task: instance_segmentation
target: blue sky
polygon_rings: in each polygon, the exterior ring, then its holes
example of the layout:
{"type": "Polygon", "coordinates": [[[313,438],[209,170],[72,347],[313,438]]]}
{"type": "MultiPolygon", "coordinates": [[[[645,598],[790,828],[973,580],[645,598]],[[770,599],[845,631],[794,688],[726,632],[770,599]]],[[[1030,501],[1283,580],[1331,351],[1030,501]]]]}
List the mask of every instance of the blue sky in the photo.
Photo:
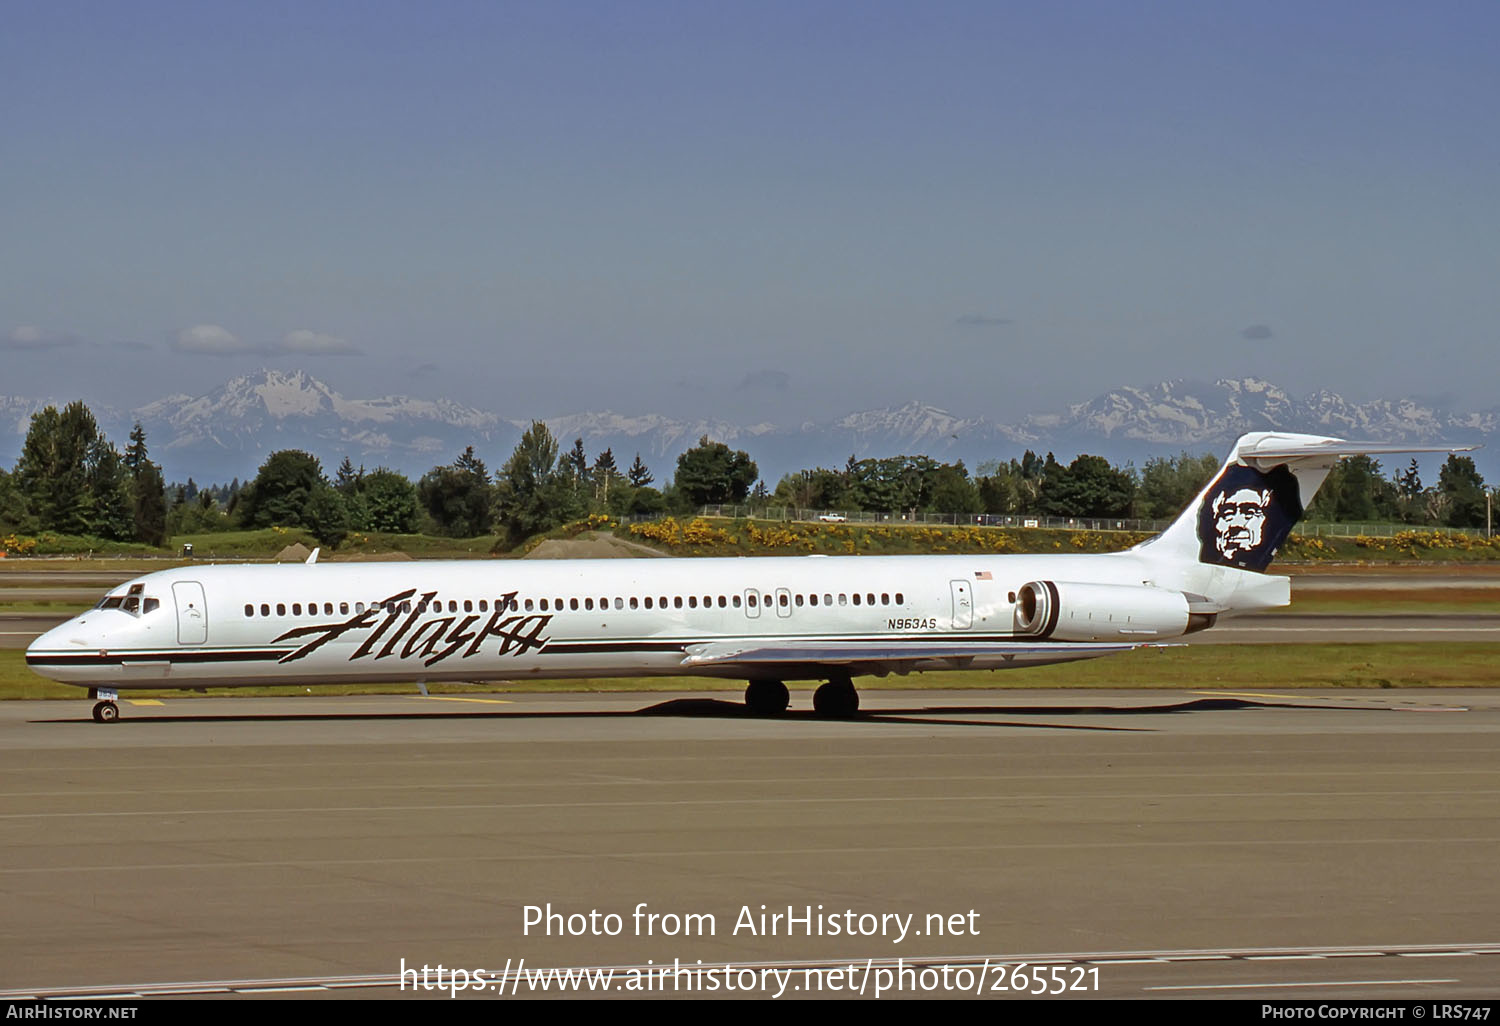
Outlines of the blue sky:
{"type": "Polygon", "coordinates": [[[0,50],[0,393],[141,403],[172,391],[201,391],[258,366],[305,367],[347,393],[446,396],[519,418],[595,409],[786,421],[918,399],[1003,420],[1087,398],[1113,385],[1258,374],[1300,394],[1326,387],[1355,399],[1412,394],[1477,409],[1494,406],[1500,238],[1500,5],[1489,3],[342,3],[10,3],[0,50]]]}

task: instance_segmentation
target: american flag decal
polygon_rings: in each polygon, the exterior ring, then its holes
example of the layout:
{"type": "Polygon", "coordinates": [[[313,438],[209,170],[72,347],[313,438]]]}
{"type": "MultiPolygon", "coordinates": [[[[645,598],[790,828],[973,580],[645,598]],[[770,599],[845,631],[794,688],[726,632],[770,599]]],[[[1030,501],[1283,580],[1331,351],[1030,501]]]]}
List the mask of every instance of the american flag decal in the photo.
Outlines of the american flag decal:
{"type": "Polygon", "coordinates": [[[985,571],[975,571],[975,580],[992,580],[992,576],[991,572],[985,571]]]}

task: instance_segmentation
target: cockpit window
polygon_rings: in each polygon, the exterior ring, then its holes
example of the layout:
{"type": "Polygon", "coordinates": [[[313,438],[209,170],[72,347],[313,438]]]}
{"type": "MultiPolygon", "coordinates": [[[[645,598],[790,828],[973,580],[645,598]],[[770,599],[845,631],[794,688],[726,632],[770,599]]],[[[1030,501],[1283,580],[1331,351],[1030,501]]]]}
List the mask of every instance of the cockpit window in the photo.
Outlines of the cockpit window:
{"type": "Polygon", "coordinates": [[[137,584],[130,587],[125,595],[108,595],[99,602],[95,608],[101,610],[115,609],[133,616],[149,614],[161,607],[160,599],[144,596],[144,585],[137,584]]]}

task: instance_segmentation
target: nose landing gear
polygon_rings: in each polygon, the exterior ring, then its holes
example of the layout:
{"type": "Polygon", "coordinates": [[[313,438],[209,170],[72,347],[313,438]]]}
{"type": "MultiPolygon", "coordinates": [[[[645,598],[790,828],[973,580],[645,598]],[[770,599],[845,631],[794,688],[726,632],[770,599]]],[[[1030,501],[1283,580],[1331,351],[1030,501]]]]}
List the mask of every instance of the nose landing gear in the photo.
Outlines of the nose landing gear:
{"type": "Polygon", "coordinates": [[[90,688],[89,698],[97,699],[92,711],[92,719],[98,723],[111,723],[118,720],[120,714],[117,702],[118,694],[113,689],[103,688],[90,688]]]}

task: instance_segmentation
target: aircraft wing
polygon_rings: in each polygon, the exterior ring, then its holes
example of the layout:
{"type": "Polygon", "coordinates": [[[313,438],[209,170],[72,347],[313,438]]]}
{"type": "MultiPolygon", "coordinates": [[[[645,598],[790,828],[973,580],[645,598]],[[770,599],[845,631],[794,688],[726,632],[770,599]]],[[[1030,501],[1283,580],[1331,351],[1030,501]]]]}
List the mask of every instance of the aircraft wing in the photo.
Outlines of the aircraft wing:
{"type": "Polygon", "coordinates": [[[770,669],[779,665],[789,667],[875,665],[897,670],[918,663],[949,661],[956,668],[962,668],[977,659],[997,659],[1006,661],[1020,657],[1045,657],[1059,661],[1116,653],[1147,646],[1140,642],[1075,643],[1062,642],[925,642],[779,640],[769,644],[714,643],[689,646],[682,665],[690,667],[752,666],[770,669]]]}

